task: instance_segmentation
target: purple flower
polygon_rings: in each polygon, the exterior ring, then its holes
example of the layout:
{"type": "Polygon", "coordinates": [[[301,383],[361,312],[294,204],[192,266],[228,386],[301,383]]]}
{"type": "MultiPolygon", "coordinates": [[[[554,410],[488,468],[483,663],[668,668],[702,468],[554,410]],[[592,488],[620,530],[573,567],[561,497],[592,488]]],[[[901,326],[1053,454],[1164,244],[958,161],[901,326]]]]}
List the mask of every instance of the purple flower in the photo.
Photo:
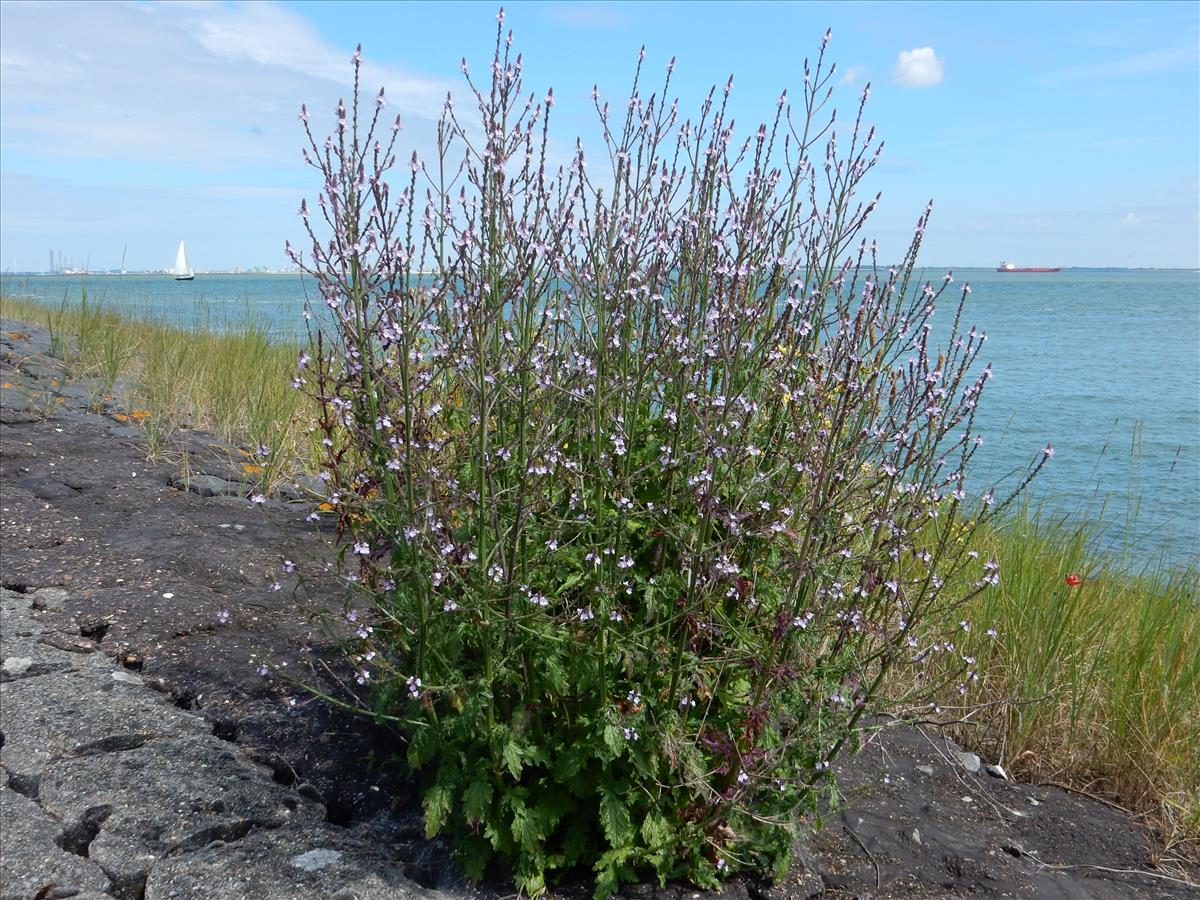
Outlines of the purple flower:
{"type": "Polygon", "coordinates": [[[227,609],[223,609],[218,612],[217,617],[218,622],[223,625],[227,623],[230,617],[230,613],[227,609]]]}

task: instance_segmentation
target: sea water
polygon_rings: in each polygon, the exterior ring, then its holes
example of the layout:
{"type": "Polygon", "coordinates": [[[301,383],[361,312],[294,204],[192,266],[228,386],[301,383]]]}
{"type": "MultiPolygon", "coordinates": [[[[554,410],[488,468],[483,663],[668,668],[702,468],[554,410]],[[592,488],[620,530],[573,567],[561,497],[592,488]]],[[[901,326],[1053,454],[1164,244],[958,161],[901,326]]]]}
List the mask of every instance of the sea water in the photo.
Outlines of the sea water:
{"type": "MultiPolygon", "coordinates": [[[[1007,475],[1011,485],[1050,443],[1056,451],[1029,493],[1051,515],[1074,516],[1099,523],[1098,548],[1123,553],[1128,564],[1192,561],[1200,551],[1200,272],[1071,269],[1058,273],[1002,273],[981,269],[954,270],[955,281],[972,283],[962,324],[988,332],[981,360],[992,362],[994,375],[981,402],[977,426],[985,441],[976,458],[972,480],[976,489],[1007,475]]],[[[254,320],[279,339],[297,339],[305,332],[301,309],[313,290],[297,275],[198,275],[193,282],[176,282],[169,276],[11,276],[0,276],[0,290],[53,303],[77,303],[86,287],[89,300],[118,312],[187,327],[221,329],[254,320]]],[[[940,322],[954,314],[945,296],[936,317],[940,322]]],[[[945,271],[926,273],[938,284],[945,271]]]]}

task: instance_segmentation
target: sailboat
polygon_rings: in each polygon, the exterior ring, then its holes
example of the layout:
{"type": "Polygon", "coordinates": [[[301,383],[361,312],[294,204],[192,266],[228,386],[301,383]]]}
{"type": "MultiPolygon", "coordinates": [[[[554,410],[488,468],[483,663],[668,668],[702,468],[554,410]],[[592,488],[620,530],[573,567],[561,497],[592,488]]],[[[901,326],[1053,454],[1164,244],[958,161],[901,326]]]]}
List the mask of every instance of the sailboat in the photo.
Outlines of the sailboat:
{"type": "Polygon", "coordinates": [[[178,250],[175,265],[173,271],[174,278],[178,281],[189,281],[194,279],[195,275],[188,259],[184,240],[181,240],[178,250]]]}

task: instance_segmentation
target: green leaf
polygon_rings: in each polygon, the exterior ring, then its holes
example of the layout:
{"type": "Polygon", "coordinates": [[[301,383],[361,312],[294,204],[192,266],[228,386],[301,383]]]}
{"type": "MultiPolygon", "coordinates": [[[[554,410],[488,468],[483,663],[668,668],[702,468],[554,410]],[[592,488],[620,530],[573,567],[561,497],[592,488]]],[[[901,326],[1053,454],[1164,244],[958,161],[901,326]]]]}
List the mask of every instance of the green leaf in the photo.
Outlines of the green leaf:
{"type": "Polygon", "coordinates": [[[656,609],[655,597],[656,591],[656,585],[648,584],[644,587],[643,599],[645,610],[645,620],[649,622],[654,620],[656,609]]]}
{"type": "Polygon", "coordinates": [[[610,752],[606,757],[610,759],[619,755],[625,749],[625,739],[621,729],[612,724],[607,724],[603,731],[603,736],[604,744],[610,752]]]}
{"type": "Polygon", "coordinates": [[[606,837],[613,848],[622,847],[629,843],[634,834],[628,809],[625,804],[615,791],[603,789],[600,807],[600,819],[606,837]]]}
{"type": "Polygon", "coordinates": [[[493,854],[490,844],[482,835],[474,834],[467,834],[459,840],[456,847],[458,860],[464,874],[473,881],[480,881],[484,876],[487,865],[493,854]]]}
{"type": "Polygon", "coordinates": [[[511,829],[514,840],[530,853],[537,852],[544,836],[537,820],[536,816],[532,815],[524,803],[517,798],[513,798],[511,805],[512,816],[511,829]]]}
{"type": "Polygon", "coordinates": [[[547,685],[551,693],[560,696],[565,696],[569,691],[566,673],[556,654],[548,654],[542,661],[542,666],[547,685]]]}
{"type": "Polygon", "coordinates": [[[582,580],[584,572],[576,572],[563,580],[558,587],[557,596],[561,597],[582,580]]]}
{"type": "Polygon", "coordinates": [[[407,760],[412,769],[418,769],[431,758],[439,743],[438,735],[433,728],[422,728],[415,731],[409,740],[407,752],[407,760]]]}
{"type": "Polygon", "coordinates": [[[597,873],[594,895],[594,900],[605,900],[617,891],[622,878],[632,878],[632,872],[626,862],[630,853],[629,848],[614,848],[604,853],[593,867],[597,873]]]}
{"type": "Polygon", "coordinates": [[[536,898],[542,895],[546,890],[543,866],[531,859],[527,864],[521,866],[518,870],[516,880],[519,887],[531,898],[536,898]]]}
{"type": "Polygon", "coordinates": [[[665,847],[672,839],[673,831],[665,818],[656,812],[652,811],[647,814],[641,828],[641,835],[647,847],[654,849],[665,847]]]}
{"type": "Polygon", "coordinates": [[[440,782],[433,785],[425,794],[424,801],[426,832],[426,837],[431,840],[441,829],[445,825],[452,807],[453,795],[449,784],[440,782]]]}
{"type": "Polygon", "coordinates": [[[520,748],[515,740],[510,739],[504,746],[502,755],[503,761],[514,781],[519,778],[523,767],[522,756],[520,748]]]}
{"type": "Polygon", "coordinates": [[[576,864],[585,857],[593,847],[593,835],[586,818],[580,817],[571,822],[567,827],[566,834],[563,842],[562,855],[563,859],[562,868],[568,868],[576,864]]]}
{"type": "Polygon", "coordinates": [[[490,812],[493,795],[493,787],[491,783],[485,780],[477,778],[468,787],[464,793],[462,801],[463,814],[469,823],[486,820],[490,812]]]}

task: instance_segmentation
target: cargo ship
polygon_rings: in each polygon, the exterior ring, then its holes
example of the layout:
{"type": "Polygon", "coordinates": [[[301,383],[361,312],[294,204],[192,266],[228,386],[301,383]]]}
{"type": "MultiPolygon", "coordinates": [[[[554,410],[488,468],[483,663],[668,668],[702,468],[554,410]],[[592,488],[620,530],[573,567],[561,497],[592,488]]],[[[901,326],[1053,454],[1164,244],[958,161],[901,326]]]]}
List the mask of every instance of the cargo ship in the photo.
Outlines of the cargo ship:
{"type": "Polygon", "coordinates": [[[1004,261],[996,268],[996,272],[1024,273],[1052,273],[1061,271],[1061,267],[1017,267],[1013,262],[1004,261]]]}

